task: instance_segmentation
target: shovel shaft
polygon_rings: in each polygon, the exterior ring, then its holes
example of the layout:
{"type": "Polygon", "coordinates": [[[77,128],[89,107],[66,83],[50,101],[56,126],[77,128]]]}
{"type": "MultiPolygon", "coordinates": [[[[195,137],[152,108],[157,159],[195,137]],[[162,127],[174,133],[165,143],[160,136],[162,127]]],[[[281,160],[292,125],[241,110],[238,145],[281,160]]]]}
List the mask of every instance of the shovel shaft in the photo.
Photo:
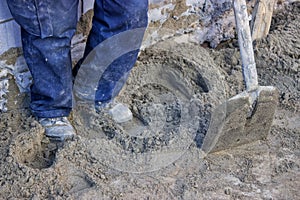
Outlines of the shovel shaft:
{"type": "Polygon", "coordinates": [[[249,20],[247,10],[246,1],[244,0],[233,0],[233,4],[235,16],[236,25],[236,29],[238,36],[238,40],[240,51],[242,63],[242,67],[244,80],[246,87],[247,92],[255,90],[258,88],[258,82],[256,66],[255,61],[253,48],[251,35],[250,30],[249,20]]]}

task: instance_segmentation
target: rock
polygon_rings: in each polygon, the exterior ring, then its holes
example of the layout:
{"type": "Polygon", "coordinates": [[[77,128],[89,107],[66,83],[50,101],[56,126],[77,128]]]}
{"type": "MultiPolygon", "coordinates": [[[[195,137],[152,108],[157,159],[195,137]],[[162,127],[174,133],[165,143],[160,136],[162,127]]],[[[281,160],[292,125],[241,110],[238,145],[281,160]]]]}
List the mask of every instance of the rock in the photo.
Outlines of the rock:
{"type": "Polygon", "coordinates": [[[231,195],[232,191],[231,193],[232,189],[233,188],[227,187],[226,187],[224,191],[225,194],[227,195],[231,195]]]}
{"type": "Polygon", "coordinates": [[[113,120],[117,122],[117,123],[121,123],[126,122],[132,120],[133,116],[132,117],[132,113],[128,107],[120,103],[119,103],[111,109],[109,110],[109,114],[112,116],[113,120]]]}

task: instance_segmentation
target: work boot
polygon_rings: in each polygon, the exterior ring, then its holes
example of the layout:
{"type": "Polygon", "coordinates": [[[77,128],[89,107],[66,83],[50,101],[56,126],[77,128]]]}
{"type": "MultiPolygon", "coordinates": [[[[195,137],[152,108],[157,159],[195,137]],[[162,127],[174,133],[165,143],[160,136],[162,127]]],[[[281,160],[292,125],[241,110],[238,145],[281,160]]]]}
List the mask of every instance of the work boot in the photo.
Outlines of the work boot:
{"type": "Polygon", "coordinates": [[[75,135],[75,131],[73,127],[70,123],[67,117],[59,117],[57,118],[39,118],[39,122],[45,129],[45,135],[51,139],[54,140],[59,141],[63,141],[71,139],[73,139],[74,135],[75,135]]]}
{"type": "Polygon", "coordinates": [[[106,103],[98,102],[95,104],[95,108],[97,112],[105,112],[109,114],[115,122],[119,123],[123,123],[132,120],[132,113],[129,108],[125,105],[121,103],[118,103],[114,101],[113,101],[106,103]]]}

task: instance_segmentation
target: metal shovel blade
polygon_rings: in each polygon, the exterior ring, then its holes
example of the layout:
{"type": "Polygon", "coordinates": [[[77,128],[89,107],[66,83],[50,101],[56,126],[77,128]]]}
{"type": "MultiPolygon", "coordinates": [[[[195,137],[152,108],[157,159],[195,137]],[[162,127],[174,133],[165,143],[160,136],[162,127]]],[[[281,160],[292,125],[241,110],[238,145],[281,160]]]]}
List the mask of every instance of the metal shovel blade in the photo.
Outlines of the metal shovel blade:
{"type": "Polygon", "coordinates": [[[251,37],[246,2],[245,0],[234,0],[234,10],[240,51],[242,62],[243,76],[246,87],[246,91],[235,96],[216,108],[213,114],[209,129],[203,141],[202,150],[207,153],[219,151],[234,147],[266,138],[270,130],[278,102],[278,92],[276,88],[271,86],[258,86],[257,74],[251,37]]]}

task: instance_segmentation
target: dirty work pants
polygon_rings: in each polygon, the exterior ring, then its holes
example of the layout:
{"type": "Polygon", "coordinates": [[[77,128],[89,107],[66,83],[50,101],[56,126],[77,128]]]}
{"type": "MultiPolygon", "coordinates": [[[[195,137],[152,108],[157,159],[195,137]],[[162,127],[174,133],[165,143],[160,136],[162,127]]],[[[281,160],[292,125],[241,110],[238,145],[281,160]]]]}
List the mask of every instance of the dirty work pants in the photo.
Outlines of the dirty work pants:
{"type": "MultiPolygon", "coordinates": [[[[55,117],[68,116],[72,108],[72,65],[70,52],[71,46],[71,40],[75,32],[77,22],[78,0],[7,0],[8,5],[13,16],[16,21],[21,27],[21,33],[24,56],[33,78],[33,83],[31,87],[31,102],[30,106],[34,116],[50,118],[55,117]]],[[[137,28],[146,28],[147,24],[147,18],[148,0],[95,0],[94,7],[94,15],[92,23],[92,29],[89,35],[84,55],[87,56],[90,51],[105,40],[121,32],[137,28]]],[[[99,81],[98,89],[95,97],[95,101],[106,102],[111,100],[113,91],[115,93],[117,82],[122,76],[130,71],[136,61],[138,51],[137,50],[125,54],[115,60],[105,71],[99,81]]]]}

